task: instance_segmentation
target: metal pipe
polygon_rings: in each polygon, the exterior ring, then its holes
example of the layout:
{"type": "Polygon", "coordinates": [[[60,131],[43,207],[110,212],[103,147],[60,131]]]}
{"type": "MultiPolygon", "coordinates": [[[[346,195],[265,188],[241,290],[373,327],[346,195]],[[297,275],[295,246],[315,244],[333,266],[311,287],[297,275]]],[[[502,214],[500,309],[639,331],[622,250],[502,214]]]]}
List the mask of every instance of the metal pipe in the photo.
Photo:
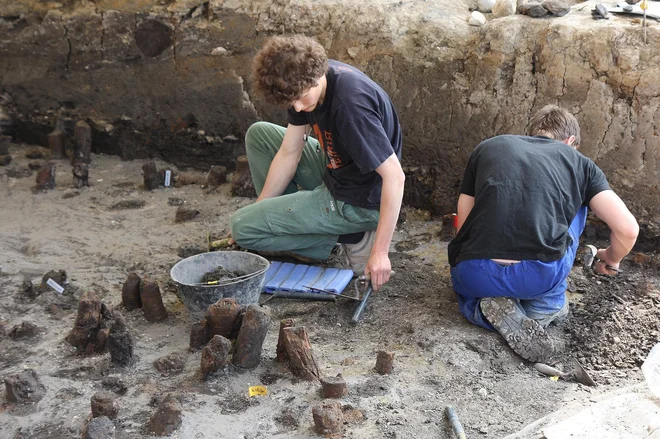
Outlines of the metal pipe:
{"type": "Polygon", "coordinates": [[[364,293],[361,301],[355,311],[352,320],[352,322],[356,324],[359,323],[360,317],[366,306],[368,300],[373,289],[370,281],[367,288],[367,289],[364,293]]]}
{"type": "Polygon", "coordinates": [[[455,434],[458,439],[466,439],[467,437],[463,428],[453,407],[451,406],[445,406],[445,413],[453,429],[455,434]]]}

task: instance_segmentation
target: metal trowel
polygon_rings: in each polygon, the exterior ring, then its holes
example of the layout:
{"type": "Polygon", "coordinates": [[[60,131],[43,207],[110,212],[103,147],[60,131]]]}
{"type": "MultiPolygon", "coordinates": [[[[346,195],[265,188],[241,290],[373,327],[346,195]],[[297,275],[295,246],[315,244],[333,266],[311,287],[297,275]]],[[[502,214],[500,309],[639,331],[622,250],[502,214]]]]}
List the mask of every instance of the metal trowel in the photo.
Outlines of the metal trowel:
{"type": "Polygon", "coordinates": [[[543,363],[535,363],[534,366],[537,371],[548,376],[557,376],[568,381],[574,381],[583,384],[583,385],[595,387],[596,383],[577,360],[573,360],[573,369],[568,372],[564,372],[543,363]]]}

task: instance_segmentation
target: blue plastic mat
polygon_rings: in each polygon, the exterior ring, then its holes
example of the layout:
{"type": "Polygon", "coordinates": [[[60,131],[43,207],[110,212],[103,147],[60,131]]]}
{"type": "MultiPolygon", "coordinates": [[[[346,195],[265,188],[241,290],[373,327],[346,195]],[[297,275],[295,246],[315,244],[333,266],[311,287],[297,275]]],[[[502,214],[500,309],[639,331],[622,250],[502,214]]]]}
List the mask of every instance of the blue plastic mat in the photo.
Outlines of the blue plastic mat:
{"type": "Polygon", "coordinates": [[[285,263],[274,261],[267,270],[265,276],[264,293],[272,293],[276,291],[309,292],[318,292],[305,286],[327,290],[338,294],[342,292],[350,282],[354,275],[353,270],[332,268],[323,269],[322,267],[299,264],[285,263]]]}

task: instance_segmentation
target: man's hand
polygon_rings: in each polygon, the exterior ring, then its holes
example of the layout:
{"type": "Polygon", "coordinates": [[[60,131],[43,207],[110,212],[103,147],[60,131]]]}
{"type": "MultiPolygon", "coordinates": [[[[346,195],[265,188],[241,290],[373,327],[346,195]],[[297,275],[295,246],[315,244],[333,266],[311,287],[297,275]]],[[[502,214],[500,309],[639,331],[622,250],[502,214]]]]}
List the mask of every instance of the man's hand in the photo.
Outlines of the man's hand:
{"type": "Polygon", "coordinates": [[[389,281],[391,273],[391,264],[387,253],[378,253],[372,252],[365,268],[364,275],[371,278],[371,283],[374,291],[378,291],[380,287],[389,281]]]}
{"type": "Polygon", "coordinates": [[[233,239],[231,231],[229,231],[226,236],[226,238],[229,238],[229,242],[228,243],[230,246],[235,244],[237,242],[233,239]]]}
{"type": "Polygon", "coordinates": [[[619,263],[615,263],[607,259],[607,249],[599,249],[596,255],[596,259],[594,262],[593,269],[595,273],[613,276],[618,273],[619,263]],[[607,267],[611,267],[617,269],[616,271],[607,267]]]}

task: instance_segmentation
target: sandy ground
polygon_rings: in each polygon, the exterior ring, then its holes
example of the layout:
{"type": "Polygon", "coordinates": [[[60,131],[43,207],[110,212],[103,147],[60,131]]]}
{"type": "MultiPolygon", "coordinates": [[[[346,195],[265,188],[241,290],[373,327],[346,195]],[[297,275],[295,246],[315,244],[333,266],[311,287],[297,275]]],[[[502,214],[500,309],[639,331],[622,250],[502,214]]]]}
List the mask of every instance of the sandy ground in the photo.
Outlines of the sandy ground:
{"type": "MultiPolygon", "coordinates": [[[[118,438],[142,438],[150,435],[145,427],[159,399],[166,393],[176,393],[183,401],[183,424],[172,438],[314,438],[311,409],[321,401],[318,384],[300,381],[274,359],[279,319],[290,317],[307,327],[314,350],[325,376],[344,375],[350,391],[341,403],[361,411],[365,417],[347,423],[344,438],[452,438],[452,433],[443,413],[445,405],[454,405],[469,437],[500,438],[516,432],[545,415],[572,404],[586,404],[607,391],[643,381],[637,366],[609,366],[593,373],[600,387],[592,388],[561,380],[556,382],[540,375],[511,351],[496,334],[469,325],[460,315],[451,289],[441,222],[429,220],[423,212],[409,211],[392,244],[392,262],[397,274],[387,287],[373,297],[360,326],[351,325],[353,302],[299,302],[277,299],[266,304],[273,317],[258,369],[246,371],[229,367],[203,382],[199,373],[200,353],[187,350],[192,320],[169,280],[169,268],[181,259],[176,252],[181,245],[204,245],[207,231],[222,235],[231,212],[252,200],[230,197],[228,184],[212,190],[195,185],[146,191],[142,188],[141,162],[122,162],[118,158],[94,155],[90,170],[91,187],[70,198],[62,198],[72,181],[70,164],[57,160],[57,189],[34,194],[34,173],[28,172],[24,146],[12,147],[13,164],[0,169],[0,318],[6,331],[25,320],[40,326],[39,336],[26,340],[0,339],[0,376],[5,377],[27,368],[35,369],[48,391],[39,403],[21,407],[7,403],[3,388],[0,392],[0,438],[79,438],[84,421],[90,414],[90,397],[102,388],[101,379],[114,376],[124,381],[129,391],[117,397],[121,408],[115,422],[118,438]],[[125,369],[110,365],[109,354],[80,358],[64,340],[74,321],[78,298],[86,291],[95,291],[104,302],[122,311],[135,341],[138,363],[125,369]],[[147,323],[140,309],[128,313],[121,310],[121,286],[131,270],[159,281],[170,317],[162,323],[147,323]],[[48,290],[32,301],[26,299],[20,286],[26,277],[38,285],[44,273],[64,268],[76,293],[66,298],[48,290]],[[186,365],[182,374],[164,378],[153,366],[154,360],[174,352],[183,355],[186,365]],[[194,221],[174,224],[175,208],[167,204],[170,197],[180,198],[201,213],[194,221]],[[396,352],[394,374],[383,377],[372,371],[378,349],[396,352]],[[145,200],[144,208],[111,211],[112,205],[124,200],[145,200]],[[248,398],[248,386],[266,384],[268,396],[248,398]]],[[[643,285],[657,288],[657,275],[643,285]]],[[[577,285],[590,280],[577,273],[577,285]]],[[[559,327],[557,337],[571,332],[559,327]]],[[[567,346],[580,347],[567,338],[567,346]]],[[[536,431],[524,437],[539,437],[536,431]]]]}

